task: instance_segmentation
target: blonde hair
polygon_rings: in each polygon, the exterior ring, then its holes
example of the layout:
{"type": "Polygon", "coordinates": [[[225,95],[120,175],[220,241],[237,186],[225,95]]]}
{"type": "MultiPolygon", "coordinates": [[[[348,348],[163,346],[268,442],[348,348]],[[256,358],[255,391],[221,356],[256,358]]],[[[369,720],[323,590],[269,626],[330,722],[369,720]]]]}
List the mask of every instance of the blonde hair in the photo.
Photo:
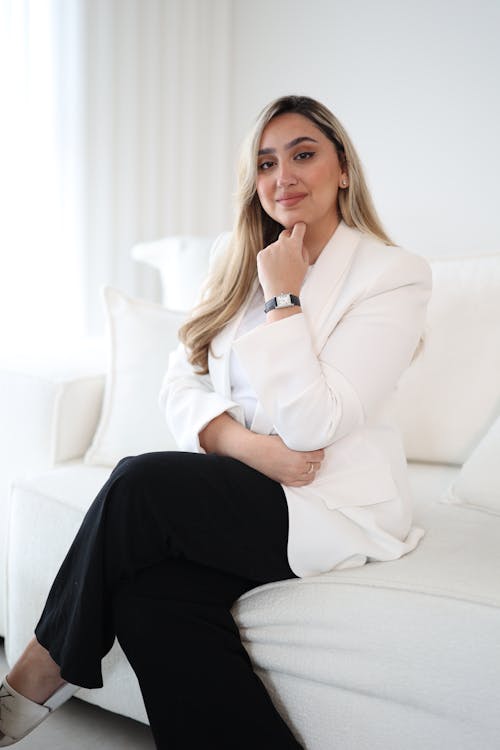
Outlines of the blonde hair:
{"type": "Polygon", "coordinates": [[[208,353],[211,342],[236,314],[249,293],[257,274],[256,257],[259,251],[277,239],[283,227],[264,212],[256,191],[258,151],[264,129],[273,118],[289,113],[299,114],[307,118],[334,144],[341,167],[349,175],[349,186],[338,193],[338,207],[340,216],[347,225],[374,236],[389,245],[393,244],[385,232],[375,210],[363,173],[361,162],[345,130],[338,120],[325,106],[313,99],[302,96],[284,96],[270,103],[260,114],[253,129],[243,144],[239,166],[235,226],[227,250],[214,266],[205,285],[201,301],[179,332],[180,339],[186,346],[190,363],[202,374],[208,373],[208,353]]]}

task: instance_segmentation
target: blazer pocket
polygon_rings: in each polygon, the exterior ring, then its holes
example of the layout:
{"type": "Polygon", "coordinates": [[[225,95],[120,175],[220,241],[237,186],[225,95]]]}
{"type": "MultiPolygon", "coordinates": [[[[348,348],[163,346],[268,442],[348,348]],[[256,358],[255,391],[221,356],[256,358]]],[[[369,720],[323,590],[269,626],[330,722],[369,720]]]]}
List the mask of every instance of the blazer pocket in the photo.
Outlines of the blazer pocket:
{"type": "Polygon", "coordinates": [[[399,493],[389,466],[381,464],[347,471],[335,472],[323,477],[318,477],[312,486],[316,485],[328,509],[335,509],[347,506],[366,506],[398,498],[399,493]]]}

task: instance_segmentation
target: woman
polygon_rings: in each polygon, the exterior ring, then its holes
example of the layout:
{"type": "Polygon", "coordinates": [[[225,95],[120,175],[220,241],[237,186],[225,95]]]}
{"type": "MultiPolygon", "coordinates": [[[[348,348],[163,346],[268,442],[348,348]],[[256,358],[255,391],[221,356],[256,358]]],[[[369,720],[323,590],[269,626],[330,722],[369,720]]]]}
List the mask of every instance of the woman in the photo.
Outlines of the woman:
{"type": "Polygon", "coordinates": [[[400,438],[384,408],[416,351],[423,330],[431,283],[430,268],[423,259],[391,244],[375,213],[356,153],[339,121],[323,106],[310,98],[289,96],[273,101],[261,114],[243,152],[239,181],[237,222],[227,249],[217,257],[199,306],[181,330],[181,346],[172,357],[160,398],[182,452],[144,454],[120,462],[92,505],[56,579],[32,641],[3,684],[0,747],[26,734],[78,686],[102,686],[100,662],[117,636],[138,677],[158,748],[294,748],[301,747],[273,706],[242,645],[229,610],[237,597],[258,584],[399,557],[415,547],[423,532],[412,528],[405,458],[400,438]]]}

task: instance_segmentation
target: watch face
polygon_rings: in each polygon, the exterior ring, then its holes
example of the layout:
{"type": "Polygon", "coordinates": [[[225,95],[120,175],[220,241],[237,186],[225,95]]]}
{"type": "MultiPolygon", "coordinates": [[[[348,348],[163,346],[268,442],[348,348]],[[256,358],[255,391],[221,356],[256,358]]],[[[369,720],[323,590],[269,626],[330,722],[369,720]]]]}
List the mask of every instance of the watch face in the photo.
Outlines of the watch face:
{"type": "Polygon", "coordinates": [[[281,307],[287,307],[292,305],[292,304],[289,292],[285,294],[280,294],[276,296],[276,305],[278,308],[281,307]]]}

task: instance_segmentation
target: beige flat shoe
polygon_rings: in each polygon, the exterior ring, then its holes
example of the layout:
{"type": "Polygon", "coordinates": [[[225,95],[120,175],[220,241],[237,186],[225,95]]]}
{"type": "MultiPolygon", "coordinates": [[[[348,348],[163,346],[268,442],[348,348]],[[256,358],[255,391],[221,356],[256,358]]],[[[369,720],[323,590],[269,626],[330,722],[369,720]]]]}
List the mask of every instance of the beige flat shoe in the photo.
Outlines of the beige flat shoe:
{"type": "Polygon", "coordinates": [[[49,715],[71,697],[78,687],[74,685],[67,683],[60,688],[42,705],[34,702],[23,696],[12,688],[5,678],[0,688],[0,747],[10,746],[23,738],[39,725],[49,715]]]}

